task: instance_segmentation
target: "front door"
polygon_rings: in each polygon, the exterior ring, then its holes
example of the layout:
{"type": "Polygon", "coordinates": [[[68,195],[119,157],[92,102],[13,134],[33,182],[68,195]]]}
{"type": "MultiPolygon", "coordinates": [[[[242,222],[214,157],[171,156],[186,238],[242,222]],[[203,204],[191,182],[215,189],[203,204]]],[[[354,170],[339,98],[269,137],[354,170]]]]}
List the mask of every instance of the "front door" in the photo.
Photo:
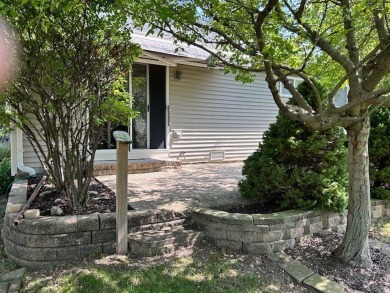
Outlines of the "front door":
{"type": "MultiPolygon", "coordinates": [[[[130,83],[130,87],[133,97],[132,103],[131,107],[139,112],[138,116],[129,123],[131,125],[121,125],[107,122],[105,132],[98,147],[99,150],[116,149],[116,144],[113,135],[114,131],[119,130],[126,131],[131,135],[133,142],[130,148],[137,149],[166,149],[166,143],[166,66],[143,64],[133,64],[132,69],[130,83]]],[[[109,154],[103,158],[108,159],[109,154]]]]}
{"type": "Polygon", "coordinates": [[[166,125],[165,113],[166,105],[166,67],[157,65],[134,64],[132,72],[132,90],[133,96],[132,107],[139,112],[139,116],[132,120],[131,130],[133,139],[132,148],[137,149],[166,149],[165,135],[166,125]]]}

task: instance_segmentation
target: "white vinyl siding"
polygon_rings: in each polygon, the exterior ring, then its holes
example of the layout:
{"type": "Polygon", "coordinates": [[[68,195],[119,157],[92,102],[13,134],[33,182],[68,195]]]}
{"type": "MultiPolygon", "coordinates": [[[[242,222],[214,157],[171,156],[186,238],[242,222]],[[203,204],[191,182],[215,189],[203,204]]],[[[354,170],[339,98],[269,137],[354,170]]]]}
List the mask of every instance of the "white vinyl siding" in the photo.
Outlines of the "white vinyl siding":
{"type": "MultiPolygon", "coordinates": [[[[264,132],[268,129],[270,123],[275,121],[278,110],[265,81],[265,75],[260,72],[253,83],[244,84],[235,80],[233,74],[226,74],[221,70],[179,65],[180,66],[170,68],[169,77],[170,129],[169,156],[174,159],[178,158],[181,153],[180,159],[192,162],[205,162],[210,161],[210,151],[224,151],[225,161],[243,160],[256,150],[264,132]],[[175,80],[175,70],[179,70],[183,73],[181,80],[175,80]],[[172,130],[178,130],[182,135],[178,138],[173,138],[172,130]]],[[[24,165],[35,168],[39,172],[43,171],[41,165],[28,141],[24,135],[24,165]]],[[[116,160],[114,152],[105,159],[116,160]]]]}
{"type": "Polygon", "coordinates": [[[268,129],[269,124],[274,122],[278,111],[265,81],[265,75],[260,72],[253,83],[244,84],[235,80],[233,75],[227,74],[220,70],[208,69],[186,66],[179,66],[170,70],[170,96],[171,120],[170,131],[176,130],[182,134],[178,139],[171,136],[170,157],[184,159],[195,162],[210,161],[210,151],[225,151],[225,160],[242,160],[247,158],[258,146],[264,131],[268,129]],[[174,78],[176,69],[182,72],[181,81],[174,78]]]}
{"type": "MultiPolygon", "coordinates": [[[[27,136],[23,134],[23,162],[25,166],[31,167],[33,168],[39,173],[43,172],[43,168],[30,143],[27,138],[27,136]]],[[[39,140],[41,145],[41,147],[42,145],[44,150],[47,150],[45,143],[41,140],[39,140]]]]}

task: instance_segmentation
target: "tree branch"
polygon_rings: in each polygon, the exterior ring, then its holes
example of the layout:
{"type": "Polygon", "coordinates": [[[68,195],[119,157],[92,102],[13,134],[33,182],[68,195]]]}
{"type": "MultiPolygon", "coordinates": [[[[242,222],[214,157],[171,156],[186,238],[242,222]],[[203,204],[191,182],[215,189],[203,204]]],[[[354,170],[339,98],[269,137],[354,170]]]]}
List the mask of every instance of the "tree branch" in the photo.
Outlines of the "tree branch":
{"type": "Polygon", "coordinates": [[[343,13],[343,18],[344,28],[346,31],[346,42],[347,40],[346,48],[348,52],[350,59],[353,63],[356,66],[359,62],[359,49],[355,33],[356,28],[353,22],[353,18],[350,5],[350,0],[341,0],[342,9],[343,13]]]}
{"type": "Polygon", "coordinates": [[[383,14],[383,9],[376,9],[374,12],[374,19],[375,25],[377,32],[379,41],[381,44],[389,37],[389,33],[387,28],[386,25],[385,18],[383,14]]]}

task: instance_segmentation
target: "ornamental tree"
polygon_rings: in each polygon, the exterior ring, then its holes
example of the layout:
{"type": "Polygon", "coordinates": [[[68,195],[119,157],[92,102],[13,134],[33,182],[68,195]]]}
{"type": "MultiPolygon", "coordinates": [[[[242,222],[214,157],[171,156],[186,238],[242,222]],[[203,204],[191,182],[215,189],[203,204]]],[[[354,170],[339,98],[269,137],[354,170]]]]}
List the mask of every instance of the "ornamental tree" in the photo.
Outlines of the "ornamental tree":
{"type": "Polygon", "coordinates": [[[235,73],[238,79],[249,82],[256,73],[265,72],[267,83],[276,104],[283,114],[316,130],[326,130],[339,125],[346,129],[349,143],[348,152],[349,187],[348,222],[343,241],[333,254],[341,259],[359,266],[368,267],[372,264],[368,244],[368,232],[370,224],[370,184],[369,175],[368,140],[370,128],[370,113],[380,106],[388,106],[390,99],[390,87],[383,81],[389,77],[390,63],[389,2],[384,0],[365,0],[359,1],[345,0],[323,1],[293,0],[230,0],[226,1],[212,0],[188,0],[178,1],[140,0],[130,2],[130,11],[134,23],[140,27],[147,24],[150,30],[162,34],[168,34],[178,41],[193,45],[205,50],[226,66],[227,71],[235,73]],[[289,81],[291,75],[298,76],[308,82],[316,94],[317,108],[312,107],[289,81]],[[310,77],[325,83],[328,89],[326,105],[322,105],[316,86],[310,82],[310,77]],[[350,86],[347,103],[339,108],[335,104],[335,96],[346,83],[350,86]],[[291,94],[297,105],[289,105],[281,97],[278,86],[280,82],[291,94]]]}
{"type": "MultiPolygon", "coordinates": [[[[0,116],[12,122],[23,131],[41,162],[47,174],[57,190],[69,197],[75,210],[79,211],[85,203],[92,174],[96,148],[101,137],[105,121],[126,122],[134,113],[129,106],[130,97],[126,87],[126,73],[132,61],[139,53],[139,48],[131,44],[127,18],[116,1],[52,0],[29,0],[21,1],[5,0],[0,2],[0,12],[15,29],[20,42],[20,66],[17,78],[13,84],[1,97],[1,102],[6,101],[12,110],[1,109],[0,116]]],[[[16,37],[9,34],[9,38],[16,37]]]]}

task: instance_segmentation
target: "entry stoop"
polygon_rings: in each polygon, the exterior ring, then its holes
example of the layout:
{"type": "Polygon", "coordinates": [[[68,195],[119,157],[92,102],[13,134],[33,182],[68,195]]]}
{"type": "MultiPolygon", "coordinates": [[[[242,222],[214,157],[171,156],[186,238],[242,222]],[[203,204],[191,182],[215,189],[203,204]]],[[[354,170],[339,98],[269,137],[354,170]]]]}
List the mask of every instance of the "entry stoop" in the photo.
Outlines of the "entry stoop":
{"type": "MultiPolygon", "coordinates": [[[[152,172],[156,172],[161,171],[167,169],[172,169],[181,168],[181,162],[176,160],[162,159],[139,159],[135,160],[128,160],[128,174],[147,173],[152,172]]],[[[117,166],[116,165],[116,161],[95,161],[94,170],[93,172],[94,176],[107,175],[115,175],[117,166]]]]}
{"type": "Polygon", "coordinates": [[[130,249],[131,252],[141,256],[152,256],[172,254],[182,247],[186,247],[188,248],[193,247],[196,242],[202,237],[201,232],[181,226],[174,227],[166,227],[161,230],[154,230],[134,233],[130,233],[128,237],[130,249]]]}

